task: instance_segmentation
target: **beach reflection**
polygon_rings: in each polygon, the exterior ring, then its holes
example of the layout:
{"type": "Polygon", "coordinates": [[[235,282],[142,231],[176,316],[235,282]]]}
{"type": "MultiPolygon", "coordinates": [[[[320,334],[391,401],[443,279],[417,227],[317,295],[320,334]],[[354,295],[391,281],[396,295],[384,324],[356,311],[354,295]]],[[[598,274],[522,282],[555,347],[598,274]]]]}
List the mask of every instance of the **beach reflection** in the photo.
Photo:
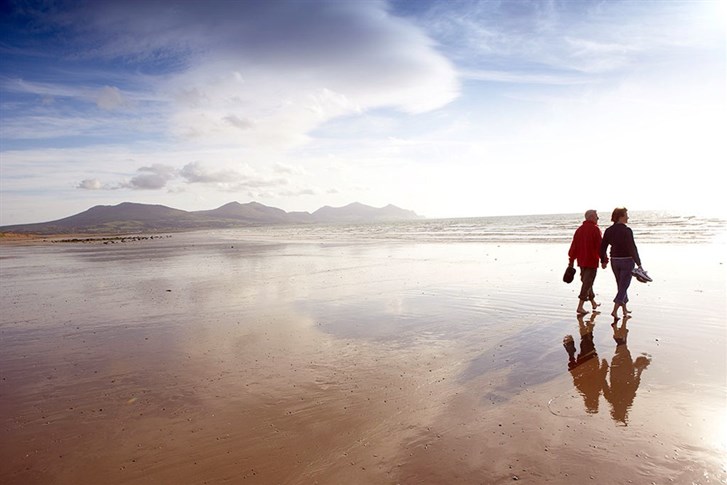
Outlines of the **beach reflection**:
{"type": "Polygon", "coordinates": [[[587,413],[593,414],[598,412],[600,397],[601,393],[605,386],[608,369],[606,362],[600,363],[593,339],[593,331],[597,314],[594,312],[587,322],[582,315],[578,317],[580,340],[579,351],[577,357],[575,343],[571,334],[565,337],[563,343],[569,356],[568,368],[573,378],[574,385],[583,398],[587,413]]]}
{"type": "Polygon", "coordinates": [[[623,319],[620,327],[615,321],[613,325],[613,338],[616,344],[616,348],[611,363],[609,383],[604,383],[604,396],[610,404],[612,418],[618,423],[627,425],[628,412],[633,404],[640,381],[642,373],[650,363],[650,359],[642,355],[633,360],[627,344],[628,330],[626,326],[627,319],[623,319]]]}
{"type": "Polygon", "coordinates": [[[584,400],[585,411],[590,414],[598,413],[601,394],[610,405],[610,415],[615,422],[624,426],[628,424],[628,413],[633,404],[640,382],[642,373],[650,363],[650,358],[642,355],[633,360],[627,344],[628,329],[626,325],[627,319],[622,319],[620,327],[616,322],[612,325],[613,336],[616,346],[610,367],[606,359],[599,360],[594,342],[593,333],[598,312],[593,312],[587,321],[582,315],[577,318],[580,337],[579,347],[577,350],[574,338],[570,334],[564,337],[563,344],[568,356],[568,368],[572,376],[574,386],[584,400]]]}

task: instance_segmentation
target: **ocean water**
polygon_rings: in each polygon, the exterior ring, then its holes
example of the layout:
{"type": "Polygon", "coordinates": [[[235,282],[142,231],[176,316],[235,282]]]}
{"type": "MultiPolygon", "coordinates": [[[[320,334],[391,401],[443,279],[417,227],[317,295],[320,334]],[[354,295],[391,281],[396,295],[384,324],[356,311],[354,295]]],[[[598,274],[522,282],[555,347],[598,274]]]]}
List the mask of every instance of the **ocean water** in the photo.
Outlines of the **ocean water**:
{"type": "MultiPolygon", "coordinates": [[[[551,215],[498,216],[492,217],[440,219],[430,219],[362,224],[327,224],[284,226],[260,226],[213,232],[224,239],[260,239],[282,241],[312,240],[317,241],[354,241],[359,240],[382,241],[454,242],[567,243],[584,218],[579,214],[557,214],[551,215]]],[[[630,213],[629,225],[634,232],[637,243],[699,243],[724,242],[727,234],[727,220],[716,218],[676,215],[663,212],[635,212],[630,213]]],[[[610,223],[608,214],[601,214],[600,229],[605,230],[610,223]]]]}

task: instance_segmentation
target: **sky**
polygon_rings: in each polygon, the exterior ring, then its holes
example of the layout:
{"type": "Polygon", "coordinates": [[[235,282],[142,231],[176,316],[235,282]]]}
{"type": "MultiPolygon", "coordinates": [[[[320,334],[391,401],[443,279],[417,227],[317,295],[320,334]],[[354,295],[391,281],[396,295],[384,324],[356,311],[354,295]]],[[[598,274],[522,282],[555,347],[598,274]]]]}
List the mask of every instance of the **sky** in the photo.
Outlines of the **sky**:
{"type": "Polygon", "coordinates": [[[377,207],[393,204],[428,217],[462,217],[583,212],[590,208],[609,212],[615,207],[722,216],[726,183],[721,171],[727,156],[726,1],[579,1],[276,0],[0,1],[0,225],[49,221],[75,214],[96,205],[113,205],[126,201],[162,205],[190,211],[212,209],[232,201],[255,201],[289,211],[313,211],[325,205],[339,207],[355,201],[377,207]]]}

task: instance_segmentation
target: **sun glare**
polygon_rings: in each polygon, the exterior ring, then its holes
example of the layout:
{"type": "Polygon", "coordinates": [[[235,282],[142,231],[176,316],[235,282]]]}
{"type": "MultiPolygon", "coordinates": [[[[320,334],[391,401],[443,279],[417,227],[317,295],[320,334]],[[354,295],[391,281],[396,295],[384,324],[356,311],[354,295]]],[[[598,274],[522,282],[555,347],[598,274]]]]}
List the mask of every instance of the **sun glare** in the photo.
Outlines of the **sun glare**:
{"type": "Polygon", "coordinates": [[[712,2],[705,2],[702,4],[708,15],[715,18],[716,23],[720,24],[727,31],[727,0],[717,0],[712,2]]]}

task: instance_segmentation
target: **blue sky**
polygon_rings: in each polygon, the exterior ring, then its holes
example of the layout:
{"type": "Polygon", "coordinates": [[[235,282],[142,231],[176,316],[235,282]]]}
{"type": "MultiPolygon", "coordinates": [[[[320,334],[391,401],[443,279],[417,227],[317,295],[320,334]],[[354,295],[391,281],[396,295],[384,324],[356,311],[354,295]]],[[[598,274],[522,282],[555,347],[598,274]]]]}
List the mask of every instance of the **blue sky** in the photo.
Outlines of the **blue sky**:
{"type": "Polygon", "coordinates": [[[0,11],[0,224],[39,222],[68,216],[96,205],[135,201],[191,210],[211,209],[234,200],[244,203],[253,200],[290,211],[342,205],[356,201],[379,207],[391,203],[430,217],[450,217],[610,210],[616,206],[715,215],[724,189],[718,170],[727,158],[724,134],[727,130],[725,1],[313,1],[95,1],[83,2],[3,2],[0,11]]]}

